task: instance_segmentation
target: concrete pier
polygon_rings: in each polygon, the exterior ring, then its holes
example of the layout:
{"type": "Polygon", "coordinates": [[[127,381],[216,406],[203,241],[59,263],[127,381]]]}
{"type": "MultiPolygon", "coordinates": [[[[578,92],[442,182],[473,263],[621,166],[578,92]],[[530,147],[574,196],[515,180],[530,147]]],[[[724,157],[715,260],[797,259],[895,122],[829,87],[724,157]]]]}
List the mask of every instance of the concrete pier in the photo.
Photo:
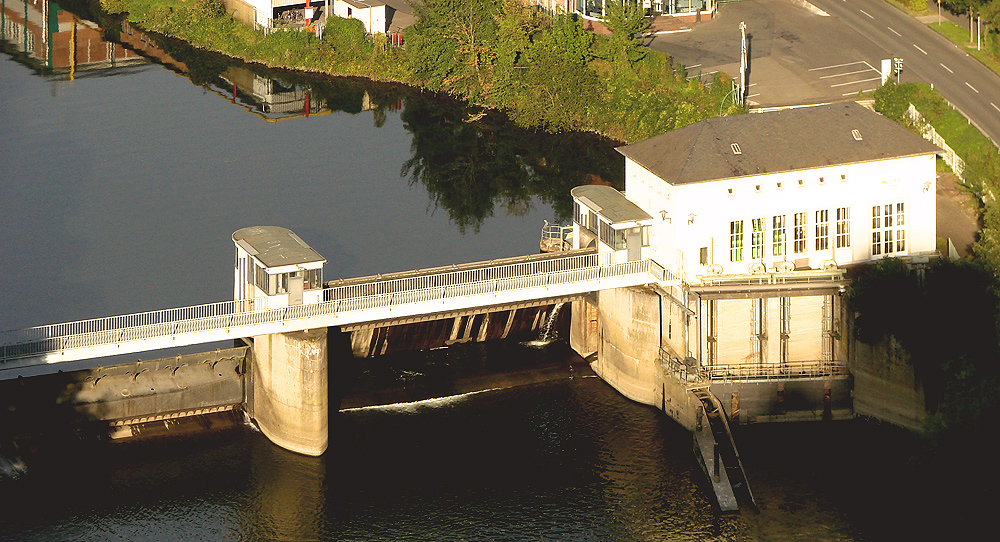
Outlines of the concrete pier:
{"type": "Polygon", "coordinates": [[[248,408],[251,416],[263,433],[274,443],[291,451],[312,456],[322,455],[328,445],[329,398],[328,391],[327,328],[317,329],[254,337],[253,358],[251,377],[251,392],[248,397],[248,408]]]}

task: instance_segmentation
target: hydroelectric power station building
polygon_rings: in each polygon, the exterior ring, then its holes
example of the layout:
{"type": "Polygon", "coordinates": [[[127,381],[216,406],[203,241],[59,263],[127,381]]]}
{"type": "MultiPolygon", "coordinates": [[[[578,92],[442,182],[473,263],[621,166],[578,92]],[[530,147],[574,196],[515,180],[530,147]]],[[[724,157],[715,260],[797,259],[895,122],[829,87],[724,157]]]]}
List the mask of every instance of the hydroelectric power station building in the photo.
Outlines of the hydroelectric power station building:
{"type": "Polygon", "coordinates": [[[890,256],[919,260],[936,252],[936,146],[855,102],[710,119],[618,149],[625,158],[625,193],[606,186],[581,186],[574,189],[574,248],[594,247],[620,261],[651,259],[679,274],[680,280],[666,285],[601,290],[574,304],[571,344],[582,356],[595,355],[594,369],[628,398],[661,408],[688,428],[695,428],[698,403],[689,392],[694,387],[709,387],[735,419],[760,421],[851,417],[854,413],[848,361],[853,342],[844,310],[845,268],[890,256]]]}

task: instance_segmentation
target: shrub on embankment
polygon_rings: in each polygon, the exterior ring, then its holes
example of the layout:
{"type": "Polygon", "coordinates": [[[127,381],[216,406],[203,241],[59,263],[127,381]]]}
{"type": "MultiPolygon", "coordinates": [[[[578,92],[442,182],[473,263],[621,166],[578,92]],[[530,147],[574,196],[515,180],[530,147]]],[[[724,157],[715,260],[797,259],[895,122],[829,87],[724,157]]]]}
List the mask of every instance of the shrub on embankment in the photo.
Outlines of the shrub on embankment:
{"type": "Polygon", "coordinates": [[[1000,235],[1000,207],[995,196],[1000,194],[1000,157],[995,146],[929,86],[912,83],[898,85],[888,82],[875,92],[875,109],[917,133],[922,128],[906,116],[907,105],[912,104],[966,163],[964,184],[980,203],[983,227],[978,236],[971,261],[937,261],[921,272],[891,258],[881,260],[852,283],[852,307],[855,311],[856,339],[870,344],[890,335],[910,354],[915,374],[923,384],[928,408],[927,431],[937,445],[960,456],[991,431],[1000,412],[1000,235]]]}
{"type": "Polygon", "coordinates": [[[872,345],[889,336],[893,337],[910,356],[916,378],[922,383],[928,412],[926,431],[937,440],[976,439],[994,425],[1000,411],[1000,337],[998,333],[1000,310],[996,276],[980,261],[936,260],[924,269],[916,269],[898,259],[886,258],[864,270],[852,281],[850,298],[855,317],[855,339],[872,345]]]}
{"type": "Polygon", "coordinates": [[[363,77],[383,81],[410,81],[410,76],[400,58],[403,52],[387,46],[384,39],[376,40],[366,39],[362,22],[351,19],[331,18],[322,39],[317,39],[312,32],[280,31],[267,33],[256,31],[234,20],[227,15],[222,0],[195,0],[188,2],[173,0],[100,0],[103,9],[112,13],[127,13],[129,20],[147,30],[182,39],[197,47],[223,53],[246,61],[264,64],[271,67],[363,77]]]}
{"type": "Polygon", "coordinates": [[[964,185],[979,201],[983,226],[978,235],[974,250],[976,259],[991,269],[1000,279],[1000,202],[996,201],[1000,193],[1000,153],[995,145],[957,111],[953,109],[939,93],[926,85],[913,83],[898,85],[888,82],[877,90],[874,96],[876,110],[912,130],[919,132],[919,127],[906,116],[906,109],[911,102],[914,106],[965,162],[964,185]]]}
{"type": "Polygon", "coordinates": [[[408,83],[450,94],[480,106],[505,110],[518,125],[555,132],[567,130],[594,131],[629,143],[710,117],[743,111],[731,103],[731,83],[723,75],[706,84],[687,75],[669,56],[648,50],[631,36],[649,26],[639,11],[626,9],[611,12],[606,24],[618,33],[606,37],[584,30],[580,20],[571,15],[548,16],[515,0],[425,0],[416,8],[417,22],[405,31],[407,48],[388,47],[383,35],[366,37],[360,21],[331,17],[321,40],[308,32],[282,31],[265,33],[248,28],[227,16],[221,0],[99,0],[106,11],[127,14],[130,21],[148,30],[183,39],[198,47],[269,66],[408,83]]]}

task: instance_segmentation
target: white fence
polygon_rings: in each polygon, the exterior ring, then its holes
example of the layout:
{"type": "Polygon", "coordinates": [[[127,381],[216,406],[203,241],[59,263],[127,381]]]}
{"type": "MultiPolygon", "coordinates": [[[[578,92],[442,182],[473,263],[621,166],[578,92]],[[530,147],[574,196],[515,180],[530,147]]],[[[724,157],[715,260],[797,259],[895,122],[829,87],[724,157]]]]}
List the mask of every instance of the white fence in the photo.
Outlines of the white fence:
{"type": "Polygon", "coordinates": [[[924,118],[922,114],[910,103],[906,114],[910,119],[917,123],[924,138],[945,150],[945,154],[942,158],[959,178],[964,181],[964,177],[965,163],[936,131],[924,118]]]}

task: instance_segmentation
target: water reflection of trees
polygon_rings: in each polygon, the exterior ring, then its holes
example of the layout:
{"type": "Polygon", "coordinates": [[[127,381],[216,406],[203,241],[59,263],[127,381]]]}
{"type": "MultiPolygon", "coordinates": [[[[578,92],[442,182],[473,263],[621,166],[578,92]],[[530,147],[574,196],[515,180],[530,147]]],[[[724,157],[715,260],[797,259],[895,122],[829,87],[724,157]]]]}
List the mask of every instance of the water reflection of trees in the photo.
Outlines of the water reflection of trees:
{"type": "Polygon", "coordinates": [[[468,227],[478,230],[484,220],[492,215],[497,205],[514,215],[526,213],[531,207],[533,195],[551,205],[560,221],[572,217],[571,188],[580,184],[607,183],[621,189],[624,185],[623,159],[615,150],[613,141],[588,133],[553,134],[517,127],[500,112],[471,113],[469,109],[441,99],[421,97],[406,100],[402,116],[406,129],[412,133],[412,157],[402,165],[401,174],[425,186],[434,205],[447,209],[450,218],[464,232],[468,227]]]}
{"type": "MultiPolygon", "coordinates": [[[[403,164],[400,174],[425,186],[433,205],[447,210],[450,218],[463,232],[469,228],[476,230],[498,207],[515,216],[530,211],[534,197],[553,207],[558,221],[571,217],[572,203],[569,192],[573,186],[598,182],[624,188],[623,158],[614,151],[615,142],[590,133],[553,134],[517,127],[501,112],[491,111],[484,115],[458,101],[395,84],[378,83],[368,80],[270,69],[192,47],[183,41],[144,31],[157,47],[159,57],[150,59],[187,76],[193,84],[210,89],[260,114],[262,101],[260,81],[270,81],[291,96],[284,103],[298,105],[297,111],[280,111],[277,116],[296,116],[320,109],[354,114],[371,110],[376,128],[386,123],[387,113],[406,104],[401,116],[405,127],[412,135],[412,157],[403,164]]],[[[83,0],[59,0],[65,7],[100,22],[106,39],[120,42],[123,20],[93,9],[83,0]]]]}

